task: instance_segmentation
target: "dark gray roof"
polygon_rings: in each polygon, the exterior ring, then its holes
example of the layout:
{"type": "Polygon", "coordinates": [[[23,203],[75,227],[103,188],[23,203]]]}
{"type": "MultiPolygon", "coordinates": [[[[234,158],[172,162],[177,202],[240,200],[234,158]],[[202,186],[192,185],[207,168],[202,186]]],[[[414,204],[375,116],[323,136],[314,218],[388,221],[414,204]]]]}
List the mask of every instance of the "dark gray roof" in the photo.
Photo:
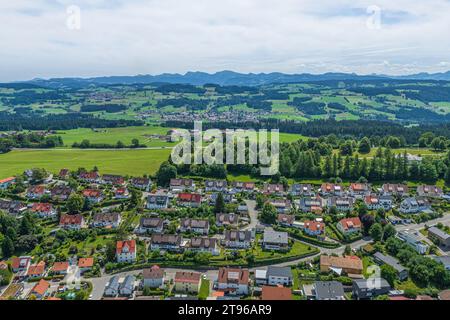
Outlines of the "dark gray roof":
{"type": "Polygon", "coordinates": [[[113,276],[109,281],[107,284],[105,289],[109,289],[117,291],[119,287],[119,278],[117,276],[113,276]]]}
{"type": "Polygon", "coordinates": [[[446,266],[450,265],[450,256],[448,255],[444,255],[446,256],[434,256],[433,258],[434,260],[443,264],[446,266]]]}
{"type": "Polygon", "coordinates": [[[264,232],[264,237],[263,235],[264,241],[264,243],[272,243],[287,244],[288,242],[288,236],[287,232],[280,232],[268,229],[267,228],[264,232]]]}
{"type": "Polygon", "coordinates": [[[124,280],[121,284],[120,286],[120,290],[124,289],[125,288],[130,290],[133,291],[135,282],[135,276],[131,275],[127,275],[124,280]]]}
{"type": "Polygon", "coordinates": [[[360,289],[372,289],[387,288],[391,288],[390,284],[384,279],[382,278],[371,278],[367,279],[357,279],[352,282],[360,289]]]}
{"type": "Polygon", "coordinates": [[[378,260],[383,263],[393,267],[395,269],[399,272],[406,270],[406,268],[401,265],[400,264],[397,259],[391,256],[387,256],[379,252],[377,252],[373,255],[376,260],[378,260]]]}
{"type": "Polygon", "coordinates": [[[285,277],[292,278],[292,272],[290,267],[282,267],[272,266],[268,266],[267,271],[267,277],[271,276],[280,277],[285,277]]]}
{"type": "Polygon", "coordinates": [[[436,227],[430,227],[428,230],[429,233],[431,233],[436,236],[444,240],[450,238],[450,234],[447,233],[440,229],[436,227]]]}
{"type": "Polygon", "coordinates": [[[316,298],[320,300],[324,300],[339,299],[339,298],[344,296],[344,290],[343,286],[340,282],[336,281],[316,281],[314,285],[314,289],[316,294],[316,298]]]}

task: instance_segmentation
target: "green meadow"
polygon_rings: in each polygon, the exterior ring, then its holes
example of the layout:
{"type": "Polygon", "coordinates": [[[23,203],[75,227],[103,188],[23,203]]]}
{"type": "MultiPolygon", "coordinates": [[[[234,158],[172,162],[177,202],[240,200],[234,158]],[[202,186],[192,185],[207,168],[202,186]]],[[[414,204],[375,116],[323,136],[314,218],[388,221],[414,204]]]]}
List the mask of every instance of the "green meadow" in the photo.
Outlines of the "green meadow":
{"type": "Polygon", "coordinates": [[[0,154],[0,177],[5,177],[15,175],[23,172],[24,170],[32,168],[44,168],[49,171],[57,174],[61,168],[67,168],[73,170],[82,167],[89,169],[97,166],[101,172],[106,173],[139,176],[145,174],[154,174],[158,169],[161,163],[169,158],[170,153],[170,149],[140,150],[89,150],[67,149],[50,149],[46,150],[15,150],[5,154],[0,154]]]}

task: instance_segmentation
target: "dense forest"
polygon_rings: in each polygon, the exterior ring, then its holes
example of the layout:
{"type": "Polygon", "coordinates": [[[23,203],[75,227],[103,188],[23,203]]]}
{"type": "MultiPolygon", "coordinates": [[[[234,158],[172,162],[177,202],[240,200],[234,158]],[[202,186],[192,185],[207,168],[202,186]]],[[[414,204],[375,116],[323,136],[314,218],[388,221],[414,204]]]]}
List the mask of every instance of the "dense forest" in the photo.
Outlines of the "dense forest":
{"type": "Polygon", "coordinates": [[[47,114],[43,115],[35,112],[24,114],[14,114],[6,112],[0,112],[0,131],[40,130],[66,130],[80,128],[98,128],[115,127],[136,126],[143,125],[143,121],[122,119],[112,120],[102,119],[88,114],[78,113],[56,114],[47,114]]]}

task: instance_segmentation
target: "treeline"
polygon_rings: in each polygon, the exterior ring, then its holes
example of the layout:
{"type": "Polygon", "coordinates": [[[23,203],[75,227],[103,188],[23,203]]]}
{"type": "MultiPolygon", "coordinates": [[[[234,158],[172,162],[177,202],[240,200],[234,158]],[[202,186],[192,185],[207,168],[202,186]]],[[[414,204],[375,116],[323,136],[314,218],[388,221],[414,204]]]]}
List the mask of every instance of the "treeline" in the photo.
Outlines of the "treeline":
{"type": "Polygon", "coordinates": [[[189,110],[206,110],[210,102],[209,100],[201,99],[192,99],[181,97],[183,98],[174,98],[159,100],[156,105],[157,108],[162,108],[168,106],[172,106],[176,108],[186,107],[188,111],[189,110]]]}
{"type": "MultiPolygon", "coordinates": [[[[450,123],[423,124],[413,127],[406,127],[398,123],[390,121],[368,120],[349,120],[337,121],[332,119],[326,120],[318,120],[301,123],[295,121],[274,119],[261,119],[257,122],[233,123],[224,121],[203,123],[203,130],[212,128],[223,129],[253,129],[257,130],[262,129],[279,129],[280,132],[289,133],[293,133],[313,137],[318,137],[330,135],[335,135],[339,137],[352,137],[356,139],[360,139],[364,137],[378,137],[393,136],[402,137],[408,145],[416,144],[423,133],[430,132],[438,136],[443,136],[450,139],[450,123]]],[[[193,122],[173,121],[166,121],[163,125],[167,127],[193,129],[193,122]]]]}
{"type": "Polygon", "coordinates": [[[131,144],[130,145],[126,145],[121,141],[120,140],[115,143],[117,144],[97,143],[91,143],[89,140],[85,139],[80,143],[76,142],[72,144],[72,148],[89,149],[113,149],[134,148],[144,148],[147,146],[144,144],[140,144],[138,139],[133,139],[131,144]]]}
{"type": "Polygon", "coordinates": [[[30,105],[34,103],[42,103],[58,101],[68,101],[72,99],[65,94],[67,93],[52,90],[50,91],[39,92],[35,90],[22,90],[20,91],[15,91],[12,93],[0,93],[0,101],[5,105],[13,105],[11,106],[20,105],[30,105]]]}
{"type": "Polygon", "coordinates": [[[190,93],[203,95],[206,91],[204,88],[188,84],[163,84],[161,85],[154,90],[163,94],[168,94],[173,92],[180,93],[190,93]]]}
{"type": "Polygon", "coordinates": [[[7,135],[9,136],[0,137],[0,153],[5,153],[11,151],[12,148],[53,148],[63,146],[63,141],[61,136],[46,136],[36,133],[16,133],[18,134],[7,135]]]}
{"type": "Polygon", "coordinates": [[[109,113],[116,113],[127,109],[127,106],[122,104],[86,104],[88,105],[83,105],[80,107],[80,111],[83,112],[92,112],[105,111],[109,113]]]}
{"type": "Polygon", "coordinates": [[[112,120],[102,119],[89,114],[75,113],[42,115],[37,113],[29,113],[25,115],[21,114],[13,114],[6,112],[0,112],[0,131],[40,130],[67,130],[81,128],[107,128],[133,126],[140,126],[144,124],[144,121],[132,120],[116,119],[112,120]]]}

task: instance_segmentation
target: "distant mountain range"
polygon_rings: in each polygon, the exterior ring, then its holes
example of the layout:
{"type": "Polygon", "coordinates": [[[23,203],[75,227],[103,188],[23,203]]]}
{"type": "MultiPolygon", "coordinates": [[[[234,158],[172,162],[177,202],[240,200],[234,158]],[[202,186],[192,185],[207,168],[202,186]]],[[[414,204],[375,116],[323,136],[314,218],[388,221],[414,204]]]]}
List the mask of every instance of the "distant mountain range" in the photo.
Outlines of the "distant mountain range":
{"type": "Polygon", "coordinates": [[[223,71],[211,74],[203,72],[188,72],[185,74],[172,74],[166,73],[158,75],[113,76],[86,78],[64,78],[42,79],[35,79],[25,82],[41,86],[57,88],[60,87],[84,87],[92,84],[101,85],[128,84],[174,83],[181,84],[203,85],[206,84],[253,86],[277,83],[289,83],[334,80],[375,80],[386,79],[409,80],[439,80],[450,81],[450,72],[429,74],[430,73],[421,73],[410,75],[399,76],[379,75],[358,75],[354,73],[335,73],[313,74],[306,73],[300,74],[270,73],[246,74],[229,71],[223,71]]]}

